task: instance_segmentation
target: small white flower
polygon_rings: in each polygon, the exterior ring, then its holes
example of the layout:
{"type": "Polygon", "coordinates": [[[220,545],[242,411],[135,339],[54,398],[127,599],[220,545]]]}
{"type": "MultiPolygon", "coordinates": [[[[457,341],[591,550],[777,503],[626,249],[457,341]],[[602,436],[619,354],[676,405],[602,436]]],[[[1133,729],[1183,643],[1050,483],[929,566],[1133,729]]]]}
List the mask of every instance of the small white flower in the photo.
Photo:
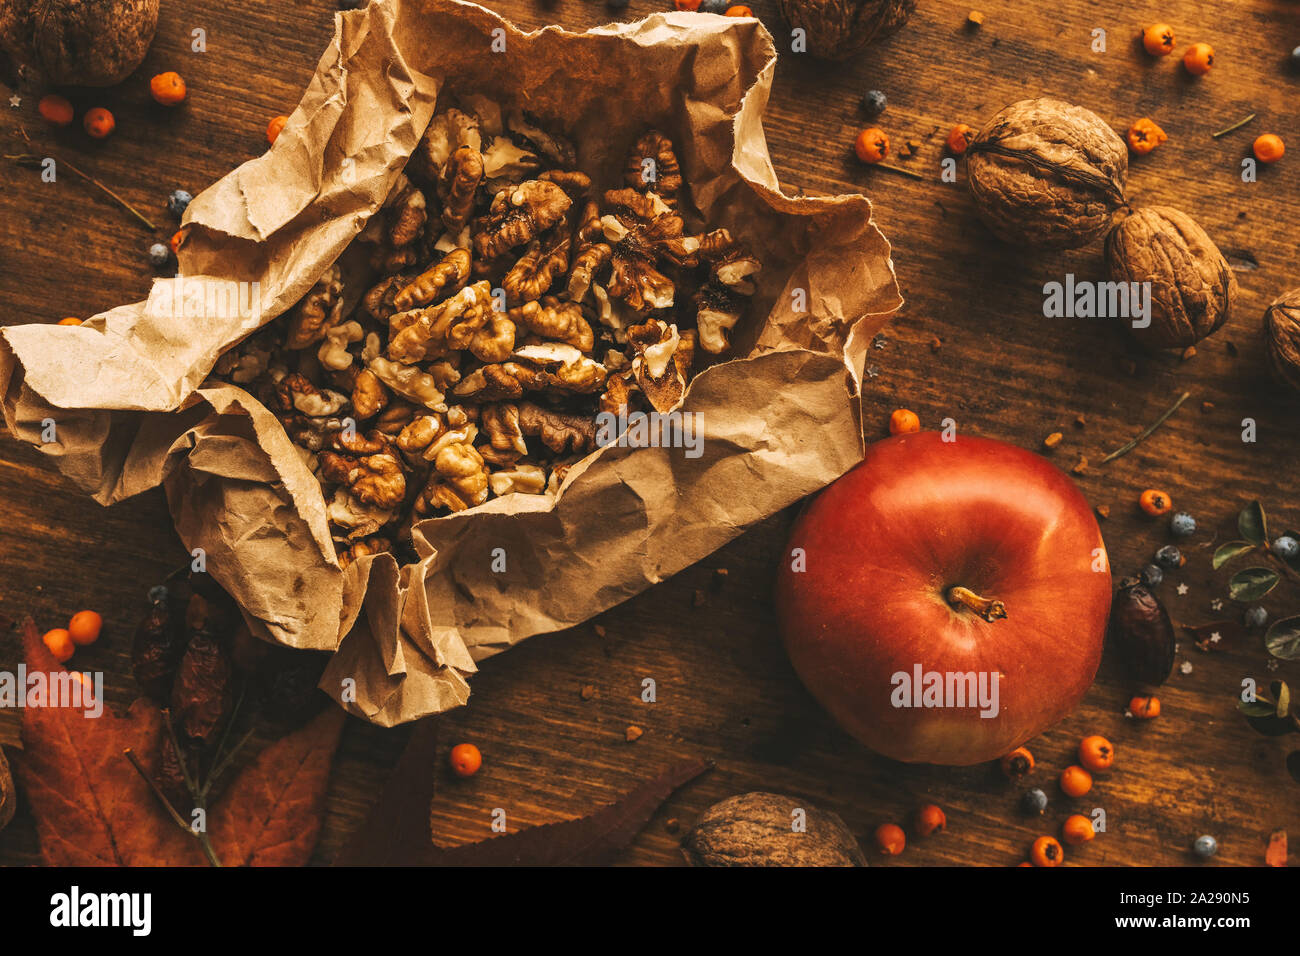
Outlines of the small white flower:
{"type": "Polygon", "coordinates": [[[1193,669],[1193,666],[1190,661],[1184,661],[1180,666],[1180,672],[1185,675],[1192,673],[1193,669]]]}
{"type": "Polygon", "coordinates": [[[1185,583],[1180,583],[1177,587],[1177,592],[1180,596],[1187,595],[1189,588],[1185,583]]]}

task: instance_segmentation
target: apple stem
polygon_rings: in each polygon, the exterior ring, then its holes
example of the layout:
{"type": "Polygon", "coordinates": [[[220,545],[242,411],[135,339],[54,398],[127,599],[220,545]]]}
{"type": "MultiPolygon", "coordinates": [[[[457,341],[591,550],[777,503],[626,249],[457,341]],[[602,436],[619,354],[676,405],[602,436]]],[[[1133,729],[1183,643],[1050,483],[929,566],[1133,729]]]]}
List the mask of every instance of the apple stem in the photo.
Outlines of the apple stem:
{"type": "Polygon", "coordinates": [[[973,612],[986,621],[991,622],[1008,617],[1004,603],[999,600],[987,599],[962,586],[953,586],[947,591],[946,598],[950,604],[964,607],[973,612]]]}

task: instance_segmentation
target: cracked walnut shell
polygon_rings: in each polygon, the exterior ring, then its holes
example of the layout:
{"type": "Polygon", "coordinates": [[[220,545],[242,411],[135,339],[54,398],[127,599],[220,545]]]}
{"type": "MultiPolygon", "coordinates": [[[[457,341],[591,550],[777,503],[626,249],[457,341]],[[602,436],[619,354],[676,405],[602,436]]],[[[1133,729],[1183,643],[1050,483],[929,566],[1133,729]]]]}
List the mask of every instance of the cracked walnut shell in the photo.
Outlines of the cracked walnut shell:
{"type": "Polygon", "coordinates": [[[994,234],[1008,243],[1053,248],[1075,248],[1100,237],[1109,226],[1114,213],[1123,205],[1129,157],[1123,140],[1095,113],[1060,100],[1041,98],[1017,102],[1003,109],[983,128],[967,150],[968,184],[980,217],[994,234]]]}
{"type": "Polygon", "coordinates": [[[1229,318],[1237,292],[1237,281],[1227,261],[1203,229],[1184,213],[1169,207],[1143,207],[1117,225],[1107,237],[1105,248],[1109,276],[1114,282],[1151,283],[1149,326],[1137,327],[1126,321],[1126,329],[1144,346],[1151,349],[1190,347],[1220,328],[1229,318]]]}
{"type": "Polygon", "coordinates": [[[1268,360],[1275,376],[1280,382],[1300,391],[1300,289],[1296,289],[1274,300],[1266,310],[1264,319],[1268,360]]]}

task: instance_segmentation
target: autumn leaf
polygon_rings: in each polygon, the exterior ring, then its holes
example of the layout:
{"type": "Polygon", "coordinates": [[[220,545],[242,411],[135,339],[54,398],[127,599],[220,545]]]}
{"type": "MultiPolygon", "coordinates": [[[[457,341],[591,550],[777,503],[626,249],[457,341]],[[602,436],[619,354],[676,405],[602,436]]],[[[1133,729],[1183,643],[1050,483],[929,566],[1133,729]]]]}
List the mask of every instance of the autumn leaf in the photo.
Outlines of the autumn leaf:
{"type": "Polygon", "coordinates": [[[336,859],[335,866],[509,866],[605,865],[630,843],[658,808],[678,788],[703,773],[711,764],[698,760],[679,763],[633,789],[616,802],[580,819],[533,827],[459,847],[443,848],[432,843],[429,822],[430,805],[434,795],[438,722],[431,717],[417,723],[405,749],[373,810],[336,859]]]}
{"type": "MultiPolygon", "coordinates": [[[[55,866],[112,866],[203,865],[204,859],[195,840],[180,830],[162,811],[147,784],[123,756],[124,748],[133,748],[149,773],[155,773],[163,730],[161,710],[147,701],[137,700],[123,718],[106,710],[98,717],[87,716],[83,709],[47,706],[25,707],[21,710],[22,753],[15,754],[15,770],[34,816],[44,863],[55,866]]],[[[23,625],[23,649],[28,671],[55,675],[66,672],[41,641],[36,625],[28,618],[23,625]]]]}
{"type": "Polygon", "coordinates": [[[307,864],[319,835],[330,769],[347,714],[331,705],[300,729],[262,750],[256,759],[237,776],[213,812],[211,833],[223,866],[301,866],[307,864]]]}
{"type": "MultiPolygon", "coordinates": [[[[148,774],[156,775],[164,730],[162,711],[143,697],[134,703],[124,718],[107,711],[90,718],[80,709],[47,706],[22,708],[23,753],[16,755],[15,766],[36,823],[43,858],[47,865],[90,866],[202,866],[206,861],[196,839],[179,828],[162,809],[150,788],[122,753],[130,747],[148,774]]],[[[210,835],[223,865],[301,865],[307,862],[319,834],[328,775],[345,719],[344,712],[332,706],[297,731],[268,746],[233,779],[208,814],[210,835]]],[[[44,645],[32,620],[24,621],[23,642],[27,671],[57,674],[65,671],[44,645]]]]}

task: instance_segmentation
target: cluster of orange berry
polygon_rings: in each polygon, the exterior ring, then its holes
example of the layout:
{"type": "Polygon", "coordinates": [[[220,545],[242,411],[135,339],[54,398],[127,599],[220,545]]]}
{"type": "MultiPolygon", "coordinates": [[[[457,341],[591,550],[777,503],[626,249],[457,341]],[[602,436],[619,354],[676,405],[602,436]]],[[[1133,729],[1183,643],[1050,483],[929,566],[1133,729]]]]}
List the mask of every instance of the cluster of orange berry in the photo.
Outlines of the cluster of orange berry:
{"type": "MultiPolygon", "coordinates": [[[[878,163],[885,159],[889,152],[889,140],[887,134],[879,128],[872,126],[859,132],[854,143],[854,153],[860,161],[870,164],[878,163]]],[[[967,124],[958,124],[950,130],[945,142],[947,149],[954,155],[963,155],[976,136],[975,130],[967,124]]]]}
{"type": "MultiPolygon", "coordinates": [[[[1115,758],[1115,750],[1110,741],[1099,735],[1091,735],[1082,739],[1078,748],[1078,764],[1065,768],[1059,776],[1059,787],[1067,797],[1076,798],[1086,795],[1093,787],[1093,773],[1105,773],[1112,768],[1115,758]]],[[[1029,860],[1017,865],[1024,866],[1054,867],[1062,864],[1065,856],[1062,843],[1074,846],[1082,845],[1094,839],[1096,832],[1092,819],[1082,814],[1072,814],[1064,821],[1060,840],[1048,835],[1037,837],[1030,847],[1029,860]]],[[[1032,753],[1025,747],[1020,747],[1003,757],[1001,761],[1002,770],[1010,779],[1020,779],[1034,770],[1035,762],[1032,753]]],[[[1026,807],[1041,814],[1046,805],[1046,799],[1041,791],[1032,791],[1026,796],[1037,796],[1037,801],[1026,800],[1026,807]]]]}
{"type": "Polygon", "coordinates": [[[94,643],[100,635],[102,628],[102,617],[96,612],[89,610],[82,610],[72,616],[66,628],[57,628],[47,631],[42,637],[42,642],[60,664],[65,663],[74,655],[76,648],[94,643]]]}
{"type": "MultiPolygon", "coordinates": [[[[158,103],[167,106],[174,106],[184,101],[186,94],[186,85],[178,73],[171,71],[155,75],[150,81],[150,93],[158,103]]],[[[38,112],[47,121],[56,126],[66,126],[72,123],[76,113],[72,104],[66,97],[51,93],[42,97],[38,103],[38,112]]],[[[107,138],[116,128],[114,115],[105,107],[92,107],[83,115],[83,127],[90,136],[99,139],[107,138]]]]}
{"type": "MultiPolygon", "coordinates": [[[[916,813],[913,821],[915,834],[920,837],[927,837],[946,830],[947,821],[944,811],[936,805],[928,804],[921,807],[916,813]]],[[[878,851],[886,855],[895,856],[902,853],[906,845],[906,836],[902,827],[894,823],[885,823],[876,828],[874,838],[878,851]]]]}
{"type": "MultiPolygon", "coordinates": [[[[1131,151],[1138,155],[1145,155],[1167,140],[1167,135],[1148,117],[1135,122],[1128,131],[1127,141],[1131,151]]],[[[1166,56],[1173,52],[1175,41],[1173,28],[1166,23],[1157,23],[1144,28],[1141,38],[1142,44],[1148,54],[1158,57],[1166,56]]],[[[1187,48],[1182,57],[1183,68],[1191,75],[1200,76],[1207,74],[1215,64],[1215,52],[1208,43],[1198,42],[1187,48]]],[[[1258,162],[1272,163],[1282,158],[1285,148],[1283,140],[1274,133],[1260,135],[1253,143],[1252,150],[1258,162]]]]}

